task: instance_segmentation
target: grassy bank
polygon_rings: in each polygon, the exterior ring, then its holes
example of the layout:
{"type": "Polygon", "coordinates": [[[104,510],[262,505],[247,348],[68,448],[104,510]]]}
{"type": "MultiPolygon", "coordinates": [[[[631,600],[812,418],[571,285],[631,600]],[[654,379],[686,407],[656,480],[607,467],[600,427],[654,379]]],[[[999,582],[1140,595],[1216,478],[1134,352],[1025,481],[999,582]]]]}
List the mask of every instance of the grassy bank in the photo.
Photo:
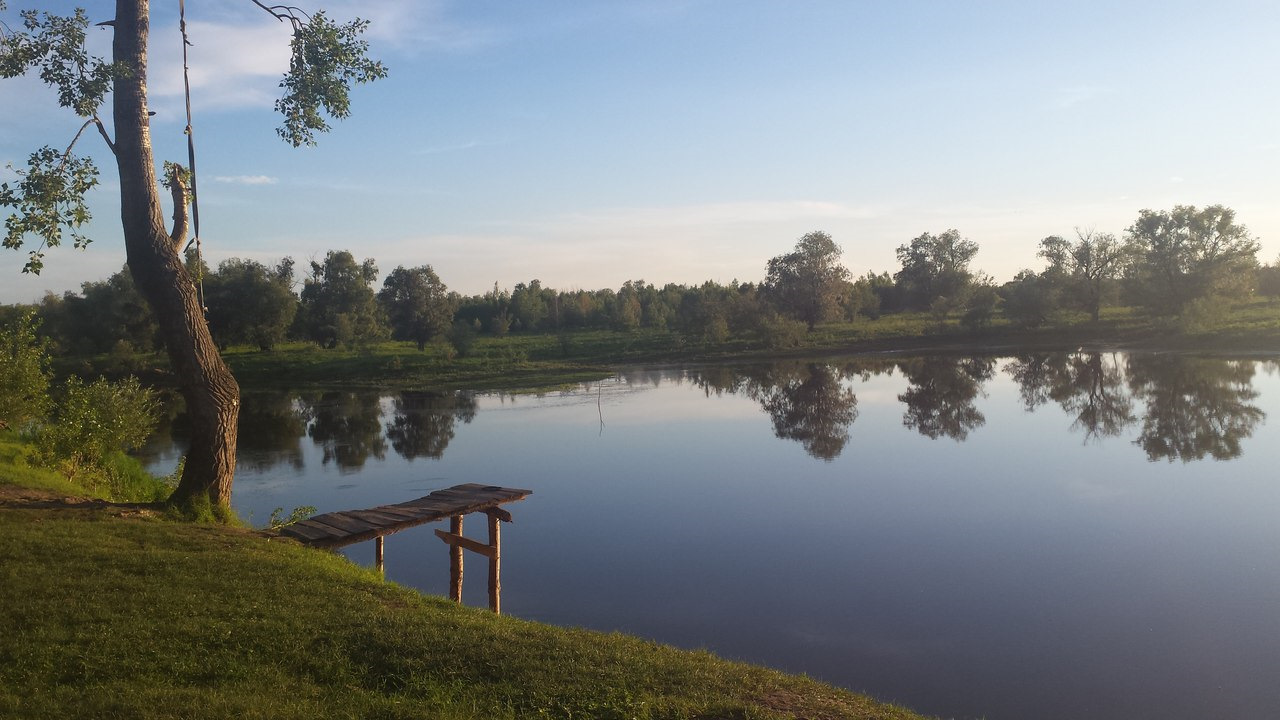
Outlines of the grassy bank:
{"type": "MultiPolygon", "coordinates": [[[[865,352],[965,349],[1071,350],[1080,347],[1238,352],[1280,352],[1280,300],[1253,300],[1199,328],[1163,325],[1129,308],[1108,308],[1096,324],[1083,315],[1064,318],[1052,326],[1033,329],[1018,328],[997,317],[990,326],[970,332],[953,319],[941,324],[927,315],[906,313],[825,325],[782,345],[760,337],[733,337],[714,343],[691,339],[672,332],[585,330],[551,334],[512,334],[502,337],[479,337],[464,357],[439,344],[420,351],[411,343],[388,342],[357,349],[322,349],[310,343],[290,343],[266,352],[248,348],[232,348],[223,353],[242,386],[282,389],[329,385],[380,387],[430,387],[444,389],[525,389],[599,379],[628,364],[765,360],[780,357],[865,352]]],[[[134,372],[164,384],[166,360],[160,355],[61,359],[56,364],[60,373],[134,372]]]]}
{"type": "MultiPolygon", "coordinates": [[[[551,627],[463,607],[392,584],[340,557],[241,529],[174,523],[155,516],[145,507],[74,501],[0,484],[0,659],[0,717],[249,718],[914,718],[919,716],[805,679],[620,635],[551,627]]],[[[0,464],[0,483],[12,476],[0,464]]]]}

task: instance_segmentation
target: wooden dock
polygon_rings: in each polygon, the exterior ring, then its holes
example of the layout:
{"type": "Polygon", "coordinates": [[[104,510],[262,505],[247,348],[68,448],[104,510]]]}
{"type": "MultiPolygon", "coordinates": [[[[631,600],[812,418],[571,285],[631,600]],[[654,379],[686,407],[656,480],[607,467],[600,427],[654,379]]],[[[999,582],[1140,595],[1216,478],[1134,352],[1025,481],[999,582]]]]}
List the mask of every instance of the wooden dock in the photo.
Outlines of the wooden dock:
{"type": "Polygon", "coordinates": [[[500,612],[500,541],[499,522],[512,522],[510,513],[498,506],[522,500],[533,492],[529,490],[468,483],[433,492],[424,497],[401,503],[380,506],[363,510],[351,510],[321,514],[283,528],[279,533],[309,546],[332,549],[372,539],[376,541],[375,562],[380,572],[383,568],[384,536],[413,527],[450,518],[450,531],[436,530],[435,534],[450,547],[450,597],[461,603],[463,570],[462,550],[467,549],[489,558],[489,607],[496,613],[500,612]],[[488,543],[483,543],[462,536],[462,522],[465,515],[479,512],[488,516],[488,543]]]}

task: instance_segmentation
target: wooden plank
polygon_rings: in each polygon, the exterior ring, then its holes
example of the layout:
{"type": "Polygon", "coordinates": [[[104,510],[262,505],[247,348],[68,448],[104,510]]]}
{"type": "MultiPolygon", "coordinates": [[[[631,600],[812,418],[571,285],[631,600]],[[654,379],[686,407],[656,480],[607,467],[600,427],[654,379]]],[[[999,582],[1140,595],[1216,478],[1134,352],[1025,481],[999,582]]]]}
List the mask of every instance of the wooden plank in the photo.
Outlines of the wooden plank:
{"type": "Polygon", "coordinates": [[[485,509],[483,512],[493,518],[495,517],[501,521],[509,523],[513,522],[512,516],[510,512],[500,508],[496,507],[485,509]]]}
{"type": "Polygon", "coordinates": [[[496,513],[489,511],[488,519],[489,548],[491,552],[489,556],[488,592],[490,609],[496,614],[500,614],[500,530],[501,520],[496,513]]]}
{"type": "MultiPolygon", "coordinates": [[[[463,571],[464,567],[462,548],[455,544],[450,544],[450,597],[456,602],[461,603],[462,597],[463,571]]],[[[450,519],[450,532],[456,536],[460,536],[462,532],[463,522],[462,516],[456,515],[450,519]]],[[[437,535],[442,531],[436,530],[437,535]]]]}
{"type": "Polygon", "coordinates": [[[434,534],[455,549],[465,548],[466,549],[488,557],[493,557],[494,553],[494,548],[478,541],[456,534],[447,532],[443,530],[435,529],[434,534]]]}
{"type": "Polygon", "coordinates": [[[323,514],[309,518],[309,520],[325,524],[341,530],[345,534],[352,534],[380,528],[380,526],[369,523],[340,512],[323,514]]]}
{"type": "Polygon", "coordinates": [[[369,509],[381,514],[406,520],[416,520],[422,518],[422,513],[395,507],[395,506],[384,505],[369,509]]]}
{"type": "Polygon", "coordinates": [[[406,522],[412,522],[398,517],[382,514],[372,510],[352,510],[343,512],[343,514],[365,522],[379,529],[387,530],[395,528],[406,522]]]}
{"type": "Polygon", "coordinates": [[[318,525],[308,519],[284,528],[282,532],[289,535],[298,537],[308,542],[332,539],[338,536],[338,531],[327,526],[318,525]]]}

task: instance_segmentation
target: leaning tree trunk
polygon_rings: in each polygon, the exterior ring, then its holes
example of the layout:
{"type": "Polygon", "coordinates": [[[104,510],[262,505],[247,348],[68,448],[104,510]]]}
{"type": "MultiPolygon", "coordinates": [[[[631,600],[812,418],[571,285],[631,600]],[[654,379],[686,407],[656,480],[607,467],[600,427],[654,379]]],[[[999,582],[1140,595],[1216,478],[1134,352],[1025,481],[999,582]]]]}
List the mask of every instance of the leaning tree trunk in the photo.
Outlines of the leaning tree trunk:
{"type": "Polygon", "coordinates": [[[191,419],[191,443],[183,473],[172,500],[183,505],[208,499],[216,508],[229,508],[235,460],[239,389],[209,333],[194,282],[182,262],[181,249],[187,233],[185,188],[176,187],[173,231],[165,228],[149,132],[146,85],[149,0],[117,0],[113,56],[128,70],[114,81],[113,110],[116,137],[114,149],[120,178],[122,222],[129,269],[138,288],[153,310],[191,419]]]}

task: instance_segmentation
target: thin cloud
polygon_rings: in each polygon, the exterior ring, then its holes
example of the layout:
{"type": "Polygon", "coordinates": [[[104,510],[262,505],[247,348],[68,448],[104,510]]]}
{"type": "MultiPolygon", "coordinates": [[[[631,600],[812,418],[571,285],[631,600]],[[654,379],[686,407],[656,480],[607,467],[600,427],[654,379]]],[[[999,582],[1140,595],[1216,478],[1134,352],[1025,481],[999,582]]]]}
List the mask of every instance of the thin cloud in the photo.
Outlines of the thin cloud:
{"type": "Polygon", "coordinates": [[[326,4],[329,17],[341,20],[358,17],[370,21],[366,36],[374,45],[387,45],[402,53],[415,54],[425,51],[448,52],[468,52],[502,43],[506,35],[495,27],[471,23],[458,22],[450,18],[450,3],[441,1],[403,0],[381,0],[341,1],[326,4]]]}
{"type": "MultiPolygon", "coordinates": [[[[188,22],[188,31],[193,46],[189,48],[191,93],[201,111],[246,107],[270,107],[279,94],[278,81],[288,68],[290,35],[288,27],[265,17],[265,22],[238,24],[202,22],[188,22]]],[[[153,43],[149,90],[152,98],[179,109],[184,91],[180,35],[170,40],[153,43]]]]}
{"type": "Polygon", "coordinates": [[[1103,86],[1082,85],[1057,89],[1054,99],[1054,106],[1064,109],[1091,102],[1114,92],[1112,89],[1103,86]]]}
{"type": "Polygon", "coordinates": [[[278,183],[278,178],[264,175],[237,175],[235,176],[215,176],[214,181],[221,183],[251,185],[272,185],[278,183]]]}
{"type": "Polygon", "coordinates": [[[667,207],[621,208],[570,214],[551,219],[547,224],[562,229],[573,229],[594,233],[604,229],[654,230],[659,228],[688,227],[734,226],[744,224],[787,223],[805,220],[866,219],[876,216],[877,212],[871,208],[850,206],[834,202],[798,200],[794,201],[778,201],[722,203],[667,207]]]}
{"type": "Polygon", "coordinates": [[[463,151],[472,149],[499,146],[509,144],[508,140],[489,141],[481,140],[475,140],[457,144],[433,146],[424,148],[417,149],[414,154],[423,155],[432,155],[463,151]]]}

